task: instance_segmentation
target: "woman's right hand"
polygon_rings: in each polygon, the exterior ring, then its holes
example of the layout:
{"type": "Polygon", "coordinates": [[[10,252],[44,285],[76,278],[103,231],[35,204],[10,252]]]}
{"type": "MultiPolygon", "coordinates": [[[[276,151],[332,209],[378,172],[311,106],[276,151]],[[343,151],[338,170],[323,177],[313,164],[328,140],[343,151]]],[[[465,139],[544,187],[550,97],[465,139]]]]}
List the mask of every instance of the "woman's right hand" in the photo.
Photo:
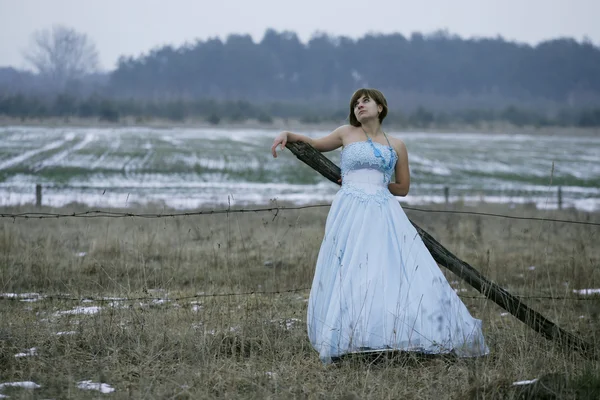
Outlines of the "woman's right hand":
{"type": "Polygon", "coordinates": [[[287,144],[289,132],[284,131],[279,134],[274,140],[273,144],[271,148],[271,151],[274,158],[277,158],[277,146],[280,145],[280,149],[283,150],[287,144]]]}

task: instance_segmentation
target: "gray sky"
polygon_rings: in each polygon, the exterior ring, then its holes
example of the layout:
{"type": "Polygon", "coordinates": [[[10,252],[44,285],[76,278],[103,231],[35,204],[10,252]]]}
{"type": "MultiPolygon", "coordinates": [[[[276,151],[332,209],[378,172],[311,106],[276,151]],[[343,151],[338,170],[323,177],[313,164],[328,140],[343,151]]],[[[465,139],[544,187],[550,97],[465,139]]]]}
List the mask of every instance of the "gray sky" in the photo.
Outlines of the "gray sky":
{"type": "Polygon", "coordinates": [[[267,28],[295,31],[304,43],[317,31],[357,38],[369,32],[384,33],[399,32],[406,35],[416,31],[426,33],[441,29],[445,29],[464,38],[502,35],[505,39],[534,44],[547,39],[567,36],[580,40],[588,36],[596,46],[600,44],[600,0],[342,0],[102,0],[0,0],[0,66],[13,66],[21,68],[26,66],[22,53],[29,46],[32,32],[58,24],[64,24],[89,35],[97,45],[103,70],[113,69],[120,55],[138,55],[158,46],[169,44],[178,46],[184,43],[216,36],[224,38],[231,33],[248,33],[258,42],[267,28]]]}

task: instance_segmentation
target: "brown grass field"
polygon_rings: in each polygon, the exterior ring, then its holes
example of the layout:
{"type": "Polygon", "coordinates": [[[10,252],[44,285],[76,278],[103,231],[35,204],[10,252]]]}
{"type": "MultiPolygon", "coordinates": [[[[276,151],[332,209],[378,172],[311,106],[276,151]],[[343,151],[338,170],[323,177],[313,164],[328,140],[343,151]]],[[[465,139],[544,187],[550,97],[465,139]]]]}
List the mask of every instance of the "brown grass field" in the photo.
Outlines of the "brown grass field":
{"type": "MultiPolygon", "coordinates": [[[[110,218],[0,219],[0,383],[32,381],[41,386],[35,390],[0,386],[0,394],[14,398],[120,398],[236,399],[600,399],[600,366],[597,361],[547,340],[444,270],[473,315],[482,320],[491,355],[478,359],[425,358],[402,354],[374,357],[350,357],[332,365],[321,364],[306,335],[306,304],[328,207],[309,209],[160,218],[110,218]],[[78,382],[87,380],[110,385],[115,391],[108,394],[78,388],[78,382]],[[535,384],[513,385],[515,381],[536,379],[535,384]],[[34,348],[33,355],[15,357],[34,348]],[[33,293],[18,298],[10,293],[33,293]],[[244,295],[219,295],[252,292],[244,295]]],[[[408,216],[461,258],[512,293],[527,296],[548,296],[560,299],[528,299],[524,301],[563,328],[599,345],[600,295],[577,295],[575,289],[600,288],[600,226],[446,213],[433,213],[406,209],[408,216]]],[[[457,205],[421,207],[431,210],[491,212],[514,216],[600,222],[600,214],[570,210],[541,211],[530,205],[457,205]]],[[[27,206],[0,209],[3,214],[42,211],[68,213],[85,209],[74,204],[57,210],[27,206]]],[[[165,211],[149,208],[124,210],[139,213],[165,211]]]]}

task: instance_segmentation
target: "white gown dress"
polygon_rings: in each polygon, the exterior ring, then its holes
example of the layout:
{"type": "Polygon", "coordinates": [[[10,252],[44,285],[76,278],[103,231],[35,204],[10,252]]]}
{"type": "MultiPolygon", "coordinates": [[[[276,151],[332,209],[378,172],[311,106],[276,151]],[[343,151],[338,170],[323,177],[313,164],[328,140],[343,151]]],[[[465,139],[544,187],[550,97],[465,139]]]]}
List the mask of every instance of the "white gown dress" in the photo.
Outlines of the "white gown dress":
{"type": "Polygon", "coordinates": [[[430,354],[453,353],[460,357],[474,357],[489,353],[481,329],[481,321],[472,317],[437,265],[399,203],[387,189],[398,157],[394,148],[369,140],[352,143],[343,149],[341,158],[342,186],[335,197],[326,221],[325,234],[321,245],[308,304],[307,323],[309,339],[323,363],[329,363],[334,358],[351,353],[390,351],[412,351],[430,354]]]}

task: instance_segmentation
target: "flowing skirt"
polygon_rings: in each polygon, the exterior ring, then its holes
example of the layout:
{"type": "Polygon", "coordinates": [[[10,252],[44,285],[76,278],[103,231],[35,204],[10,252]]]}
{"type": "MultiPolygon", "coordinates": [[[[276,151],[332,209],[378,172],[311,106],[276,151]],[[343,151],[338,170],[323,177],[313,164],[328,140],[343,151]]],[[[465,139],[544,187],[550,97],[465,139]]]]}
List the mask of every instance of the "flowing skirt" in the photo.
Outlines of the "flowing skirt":
{"type": "Polygon", "coordinates": [[[398,202],[389,192],[379,172],[372,170],[356,170],[345,175],[342,188],[336,195],[327,218],[324,237],[319,254],[309,300],[307,322],[309,339],[324,363],[331,362],[332,357],[338,357],[349,353],[400,350],[432,354],[453,353],[460,357],[482,356],[489,352],[482,333],[480,320],[473,318],[443,274],[398,202]]]}

